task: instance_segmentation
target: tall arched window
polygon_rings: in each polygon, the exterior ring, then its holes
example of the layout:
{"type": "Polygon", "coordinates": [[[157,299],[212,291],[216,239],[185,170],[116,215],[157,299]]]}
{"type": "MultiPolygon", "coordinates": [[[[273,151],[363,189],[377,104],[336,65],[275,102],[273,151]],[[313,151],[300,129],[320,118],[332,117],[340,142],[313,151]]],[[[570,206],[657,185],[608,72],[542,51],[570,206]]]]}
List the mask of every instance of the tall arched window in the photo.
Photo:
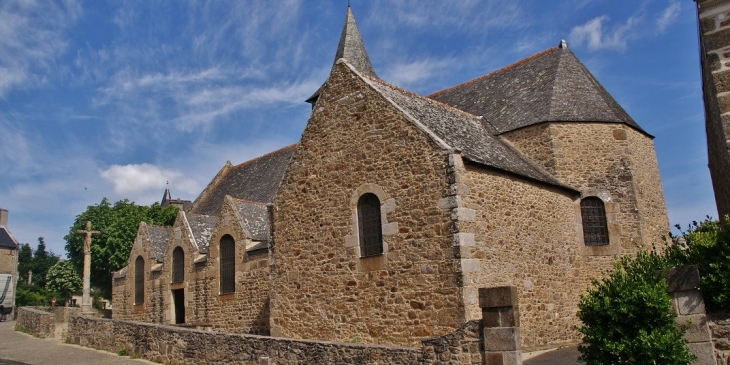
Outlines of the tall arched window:
{"type": "Polygon", "coordinates": [[[220,257],[220,294],[231,293],[235,292],[235,241],[230,235],[226,235],[221,238],[219,247],[220,257]]]}
{"type": "Polygon", "coordinates": [[[378,198],[375,194],[367,193],[359,197],[357,209],[359,232],[359,240],[361,257],[375,256],[383,253],[382,232],[380,202],[378,198]]]}
{"type": "Polygon", "coordinates": [[[581,211],[584,239],[584,244],[588,246],[606,245],[609,244],[609,238],[607,225],[607,221],[604,203],[600,198],[594,197],[588,197],[581,200],[581,211]]]}
{"type": "Polygon", "coordinates": [[[135,291],[134,301],[135,305],[144,304],[144,277],[145,271],[144,264],[144,260],[142,256],[138,256],[135,261],[135,265],[134,270],[135,270],[134,293],[135,291]]]}
{"type": "Polygon", "coordinates": [[[184,250],[179,246],[174,249],[173,253],[172,264],[172,283],[179,283],[184,281],[184,250]]]}

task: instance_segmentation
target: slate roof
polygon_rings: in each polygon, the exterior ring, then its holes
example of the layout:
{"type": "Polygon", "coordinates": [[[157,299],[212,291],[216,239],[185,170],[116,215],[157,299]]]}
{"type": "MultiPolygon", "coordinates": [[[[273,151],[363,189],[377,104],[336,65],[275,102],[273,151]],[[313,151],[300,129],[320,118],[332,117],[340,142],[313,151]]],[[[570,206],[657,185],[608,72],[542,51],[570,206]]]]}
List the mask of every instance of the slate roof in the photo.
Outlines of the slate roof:
{"type": "Polygon", "coordinates": [[[569,49],[565,43],[561,41],[561,45],[544,51],[501,69],[475,79],[428,96],[430,98],[453,106],[472,114],[482,116],[493,125],[500,134],[542,122],[559,121],[624,123],[648,135],[611,96],[569,49]]]}
{"type": "Polygon", "coordinates": [[[194,214],[187,214],[186,216],[188,224],[198,247],[199,253],[207,253],[210,244],[210,240],[218,220],[217,216],[213,216],[194,214]]]}
{"type": "Polygon", "coordinates": [[[18,246],[17,242],[7,228],[3,226],[0,226],[0,247],[4,247],[16,249],[18,248],[18,246]]]}
{"type": "Polygon", "coordinates": [[[226,195],[239,199],[255,202],[268,203],[272,202],[288,165],[294,153],[296,145],[286,147],[232,167],[221,178],[214,186],[208,186],[194,203],[190,213],[215,216],[219,215],[226,195]]]}
{"type": "Polygon", "coordinates": [[[240,200],[234,200],[234,207],[241,217],[242,222],[249,232],[253,241],[268,242],[270,238],[270,224],[269,213],[267,205],[265,204],[240,200]]]}
{"type": "Polygon", "coordinates": [[[152,225],[147,225],[147,233],[149,238],[150,244],[150,250],[155,256],[157,262],[164,262],[164,254],[167,248],[172,231],[171,227],[156,226],[152,225]]]}
{"type": "Polygon", "coordinates": [[[430,134],[445,144],[447,148],[453,148],[461,151],[462,157],[468,160],[543,182],[559,186],[564,186],[549,174],[543,171],[531,163],[527,159],[497,136],[493,127],[478,117],[452,107],[418,95],[389,84],[381,80],[369,78],[361,75],[361,77],[393,104],[402,110],[430,134]]]}
{"type": "MultiPolygon", "coordinates": [[[[362,40],[350,6],[348,4],[345,22],[342,31],[333,63],[333,67],[339,59],[344,58],[361,73],[368,76],[377,78],[362,40]]],[[[318,98],[324,85],[305,101],[313,104],[318,98]]]]}

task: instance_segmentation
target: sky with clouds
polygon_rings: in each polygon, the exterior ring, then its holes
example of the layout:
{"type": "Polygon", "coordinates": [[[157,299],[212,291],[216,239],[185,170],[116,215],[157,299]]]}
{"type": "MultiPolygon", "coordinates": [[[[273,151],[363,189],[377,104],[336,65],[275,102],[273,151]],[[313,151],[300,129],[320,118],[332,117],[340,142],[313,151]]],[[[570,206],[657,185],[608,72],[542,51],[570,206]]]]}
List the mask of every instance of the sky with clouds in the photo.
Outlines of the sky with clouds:
{"type": "MultiPolygon", "coordinates": [[[[158,1],[4,0],[0,4],[0,207],[9,210],[9,228],[20,242],[34,245],[41,235],[54,253],[64,254],[64,237],[77,214],[106,197],[113,201],[126,198],[145,205],[160,200],[168,180],[173,197],[193,200],[228,159],[235,164],[298,141],[311,109],[304,101],[323,83],[332,64],[346,10],[346,0],[320,0],[158,1]]],[[[644,130],[654,135],[671,225],[716,215],[707,163],[694,2],[690,0],[452,0],[351,0],[352,8],[376,72],[383,80],[424,95],[461,83],[566,41],[571,49],[644,130]]]]}

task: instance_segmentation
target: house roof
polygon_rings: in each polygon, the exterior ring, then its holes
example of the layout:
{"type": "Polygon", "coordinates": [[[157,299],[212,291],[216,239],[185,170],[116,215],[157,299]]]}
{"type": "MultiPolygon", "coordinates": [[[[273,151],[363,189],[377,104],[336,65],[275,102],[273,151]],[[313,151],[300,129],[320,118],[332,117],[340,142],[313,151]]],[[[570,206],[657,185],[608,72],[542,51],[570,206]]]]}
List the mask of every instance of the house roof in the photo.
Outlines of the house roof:
{"type": "Polygon", "coordinates": [[[186,218],[190,229],[198,247],[198,251],[201,253],[207,253],[213,232],[218,220],[216,216],[211,216],[195,214],[186,214],[186,218]]]}
{"type": "Polygon", "coordinates": [[[431,94],[429,98],[448,104],[475,115],[482,116],[495,127],[499,134],[540,123],[553,121],[570,122],[595,122],[622,123],[648,135],[626,112],[567,47],[564,41],[558,46],[544,51],[501,69],[462,84],[431,94]]]}
{"type": "Polygon", "coordinates": [[[17,241],[14,238],[7,228],[3,226],[0,226],[0,247],[3,247],[17,249],[18,247],[17,241]]]}
{"type": "Polygon", "coordinates": [[[241,218],[243,224],[249,232],[253,241],[268,242],[270,238],[270,224],[269,213],[267,205],[262,203],[250,202],[236,199],[234,202],[234,206],[241,218]]]}
{"type": "Polygon", "coordinates": [[[224,166],[219,175],[201,194],[193,204],[190,213],[215,216],[219,215],[226,195],[239,199],[256,202],[271,203],[278,188],[288,165],[294,153],[296,145],[289,146],[229,168],[224,166]]]}
{"type": "MultiPolygon", "coordinates": [[[[371,63],[365,47],[363,43],[352,11],[349,5],[348,5],[344,24],[333,63],[333,67],[339,59],[344,58],[361,73],[370,77],[377,77],[371,63]]],[[[313,104],[318,99],[323,86],[305,101],[313,104]]]]}
{"type": "MultiPolygon", "coordinates": [[[[492,126],[481,118],[449,106],[402,89],[378,79],[367,78],[363,75],[359,75],[369,84],[395,106],[401,109],[407,117],[412,118],[422,129],[447,148],[459,150],[463,158],[481,164],[554,185],[565,187],[549,174],[533,164],[499,137],[492,126]]],[[[350,68],[356,73],[356,69],[350,68]]]]}
{"type": "Polygon", "coordinates": [[[147,225],[147,233],[149,238],[150,244],[150,250],[154,255],[157,262],[163,262],[164,258],[164,254],[167,248],[172,231],[172,227],[167,227],[151,225],[147,225]]]}

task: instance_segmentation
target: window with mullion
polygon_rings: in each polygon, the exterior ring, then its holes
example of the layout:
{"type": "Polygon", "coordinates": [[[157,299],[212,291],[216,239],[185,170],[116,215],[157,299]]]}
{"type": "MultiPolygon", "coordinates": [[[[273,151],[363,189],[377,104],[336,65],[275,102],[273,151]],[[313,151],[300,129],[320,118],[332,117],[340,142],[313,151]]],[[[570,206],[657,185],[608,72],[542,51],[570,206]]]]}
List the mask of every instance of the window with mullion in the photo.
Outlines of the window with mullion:
{"type": "Polygon", "coordinates": [[[582,200],[580,204],[584,237],[584,244],[588,246],[606,245],[609,244],[609,239],[606,214],[604,204],[602,200],[596,197],[589,197],[582,200]]]}
{"type": "Polygon", "coordinates": [[[179,283],[184,281],[184,252],[181,247],[177,247],[173,252],[172,271],[172,283],[179,283]]]}
{"type": "Polygon", "coordinates": [[[220,242],[220,294],[232,293],[235,292],[235,240],[229,235],[224,235],[220,242]]]}
{"type": "Polygon", "coordinates": [[[371,193],[368,193],[361,196],[358,202],[358,219],[361,257],[375,256],[383,253],[382,232],[380,202],[377,196],[371,193]]]}
{"type": "Polygon", "coordinates": [[[134,287],[135,291],[134,302],[135,305],[142,304],[144,303],[144,275],[145,271],[144,266],[144,260],[142,256],[138,256],[135,261],[135,276],[134,287]]]}

